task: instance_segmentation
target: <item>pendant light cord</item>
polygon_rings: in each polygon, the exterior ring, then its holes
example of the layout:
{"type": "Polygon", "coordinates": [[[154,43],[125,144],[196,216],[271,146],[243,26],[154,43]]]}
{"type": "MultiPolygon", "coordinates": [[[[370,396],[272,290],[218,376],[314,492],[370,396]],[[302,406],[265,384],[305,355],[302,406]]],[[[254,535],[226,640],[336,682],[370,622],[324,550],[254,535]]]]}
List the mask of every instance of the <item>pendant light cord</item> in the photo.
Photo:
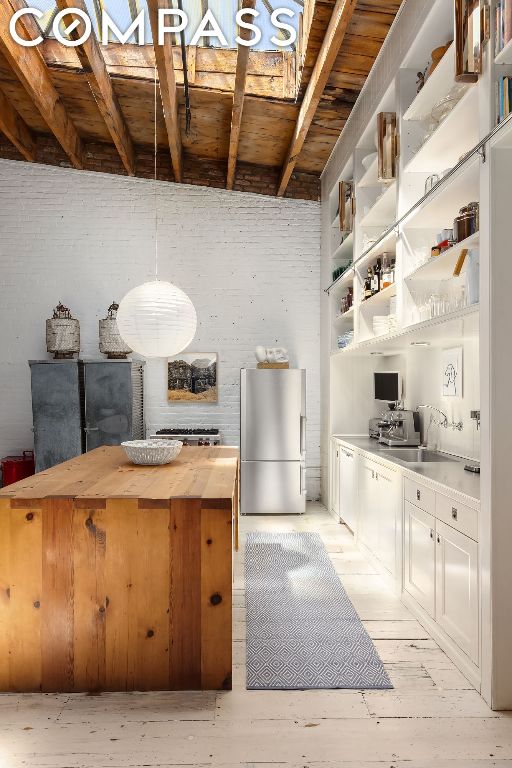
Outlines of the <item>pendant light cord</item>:
{"type": "Polygon", "coordinates": [[[155,198],[154,202],[155,206],[155,277],[158,281],[158,199],[157,176],[157,157],[158,153],[157,136],[157,80],[158,72],[157,67],[155,64],[154,77],[154,192],[155,198]]]}

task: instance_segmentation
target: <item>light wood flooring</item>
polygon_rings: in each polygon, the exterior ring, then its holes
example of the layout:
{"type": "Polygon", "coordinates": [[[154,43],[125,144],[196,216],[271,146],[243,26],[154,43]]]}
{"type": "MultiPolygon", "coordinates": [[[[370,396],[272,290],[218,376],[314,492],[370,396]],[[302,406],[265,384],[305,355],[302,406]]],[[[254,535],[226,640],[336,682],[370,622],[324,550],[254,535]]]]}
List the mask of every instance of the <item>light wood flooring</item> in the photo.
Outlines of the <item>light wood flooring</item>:
{"type": "Polygon", "coordinates": [[[512,715],[492,711],[354,547],[350,533],[332,519],[320,505],[309,505],[308,514],[301,518],[242,518],[242,547],[235,566],[234,653],[234,691],[223,693],[200,693],[112,694],[99,696],[65,695],[0,696],[0,768],[116,768],[190,766],[285,768],[465,768],[512,767],[512,715]],[[389,691],[247,692],[244,678],[245,632],[243,554],[244,534],[250,530],[315,531],[321,533],[339,576],[377,647],[395,687],[389,691]]]}

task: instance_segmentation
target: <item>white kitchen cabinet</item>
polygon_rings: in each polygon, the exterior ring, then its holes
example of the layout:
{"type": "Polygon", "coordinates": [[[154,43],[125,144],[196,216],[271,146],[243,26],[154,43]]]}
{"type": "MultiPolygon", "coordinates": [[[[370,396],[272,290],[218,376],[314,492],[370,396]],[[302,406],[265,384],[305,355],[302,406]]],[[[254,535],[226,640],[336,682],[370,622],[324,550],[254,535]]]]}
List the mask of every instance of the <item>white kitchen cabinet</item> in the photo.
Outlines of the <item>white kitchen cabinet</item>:
{"type": "Polygon", "coordinates": [[[330,475],[329,490],[330,508],[331,514],[339,521],[339,452],[340,448],[338,439],[333,438],[331,441],[330,456],[329,467],[330,465],[330,475]]]}
{"type": "Polygon", "coordinates": [[[397,574],[397,534],[401,513],[401,497],[400,474],[398,470],[394,471],[370,460],[364,458],[360,460],[359,475],[359,531],[361,540],[372,552],[392,575],[397,574]]]}
{"type": "Polygon", "coordinates": [[[436,550],[436,542],[435,533],[436,521],[433,516],[405,500],[404,505],[404,588],[431,616],[435,618],[436,550]]]}
{"type": "Polygon", "coordinates": [[[478,587],[478,547],[477,543],[458,531],[438,520],[436,524],[436,621],[446,633],[471,659],[475,665],[479,666],[479,610],[478,587]]]}
{"type": "Polygon", "coordinates": [[[353,451],[340,444],[338,454],[338,484],[339,516],[342,521],[349,527],[352,532],[357,533],[357,521],[358,517],[357,513],[358,499],[358,455],[353,451]]]}
{"type": "Polygon", "coordinates": [[[363,457],[360,462],[358,477],[359,515],[359,536],[364,545],[377,556],[378,542],[378,519],[376,515],[377,506],[376,502],[377,488],[375,478],[375,463],[363,457]]]}
{"type": "Polygon", "coordinates": [[[396,570],[397,538],[397,529],[401,515],[401,496],[399,482],[399,477],[396,472],[383,467],[376,467],[376,482],[377,486],[376,499],[376,515],[378,519],[378,556],[382,563],[389,572],[394,574],[396,570]]]}

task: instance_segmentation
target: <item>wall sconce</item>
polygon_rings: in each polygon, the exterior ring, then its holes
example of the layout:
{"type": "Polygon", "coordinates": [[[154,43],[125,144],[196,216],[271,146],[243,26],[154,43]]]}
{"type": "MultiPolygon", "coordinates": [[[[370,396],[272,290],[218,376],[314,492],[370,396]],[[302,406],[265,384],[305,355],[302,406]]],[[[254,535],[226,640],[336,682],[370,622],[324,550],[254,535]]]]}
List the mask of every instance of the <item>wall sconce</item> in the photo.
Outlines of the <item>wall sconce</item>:
{"type": "Polygon", "coordinates": [[[475,83],[482,71],[482,51],[483,41],[488,37],[488,22],[487,15],[488,11],[481,0],[455,0],[455,78],[456,82],[475,83]]]}
{"type": "Polygon", "coordinates": [[[339,219],[340,231],[345,234],[353,232],[355,212],[355,205],[354,186],[352,182],[339,182],[339,219]]]}
{"type": "Polygon", "coordinates": [[[399,152],[399,147],[397,127],[397,118],[396,113],[386,112],[378,114],[377,118],[378,148],[378,182],[389,182],[397,179],[397,160],[399,152]]]}

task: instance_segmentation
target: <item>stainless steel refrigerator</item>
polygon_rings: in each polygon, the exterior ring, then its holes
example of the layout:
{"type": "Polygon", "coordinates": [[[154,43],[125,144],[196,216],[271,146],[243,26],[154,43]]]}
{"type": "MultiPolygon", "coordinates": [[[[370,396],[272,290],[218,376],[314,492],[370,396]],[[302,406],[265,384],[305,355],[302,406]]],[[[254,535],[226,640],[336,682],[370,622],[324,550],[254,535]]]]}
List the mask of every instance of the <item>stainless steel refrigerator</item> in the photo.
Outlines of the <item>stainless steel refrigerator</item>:
{"type": "Polygon", "coordinates": [[[241,369],[241,513],[245,515],[256,514],[304,514],[306,500],[306,371],[297,369],[241,369]]]}

